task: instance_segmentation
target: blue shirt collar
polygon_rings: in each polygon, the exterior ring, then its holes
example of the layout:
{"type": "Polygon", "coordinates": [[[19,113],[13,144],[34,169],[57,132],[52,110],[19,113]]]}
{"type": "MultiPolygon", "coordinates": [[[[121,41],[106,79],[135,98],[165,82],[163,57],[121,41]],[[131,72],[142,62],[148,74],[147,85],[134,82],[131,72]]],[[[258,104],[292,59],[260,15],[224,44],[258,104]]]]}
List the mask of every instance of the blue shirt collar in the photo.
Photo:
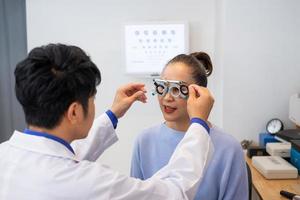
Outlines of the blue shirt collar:
{"type": "Polygon", "coordinates": [[[35,131],[29,129],[25,129],[23,133],[25,134],[32,135],[36,136],[43,137],[50,139],[62,144],[63,145],[68,149],[75,155],[75,153],[73,149],[69,143],[62,139],[58,137],[47,133],[35,131]]]}

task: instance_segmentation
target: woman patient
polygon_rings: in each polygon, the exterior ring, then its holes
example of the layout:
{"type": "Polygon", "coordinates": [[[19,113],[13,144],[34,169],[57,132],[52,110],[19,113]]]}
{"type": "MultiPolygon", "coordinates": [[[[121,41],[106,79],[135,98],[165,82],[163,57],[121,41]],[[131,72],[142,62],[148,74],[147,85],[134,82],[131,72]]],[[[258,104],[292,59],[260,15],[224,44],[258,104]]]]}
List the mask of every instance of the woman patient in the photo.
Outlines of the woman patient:
{"type": "MultiPolygon", "coordinates": [[[[160,79],[154,79],[155,92],[158,96],[158,99],[165,122],[149,128],[140,133],[136,139],[132,157],[131,172],[131,176],[144,180],[149,178],[161,168],[167,164],[174,150],[188,129],[190,120],[187,111],[187,103],[188,91],[186,86],[194,83],[204,87],[207,87],[207,78],[212,72],[213,66],[210,58],[205,52],[198,52],[188,55],[182,54],[177,56],[170,60],[162,71],[160,79]]],[[[212,160],[208,166],[202,182],[198,189],[195,199],[214,200],[244,200],[248,199],[248,183],[246,166],[242,149],[239,143],[230,135],[226,133],[221,129],[210,123],[210,136],[215,148],[214,154],[212,160]]],[[[194,155],[193,159],[197,159],[197,155],[194,155]]]]}

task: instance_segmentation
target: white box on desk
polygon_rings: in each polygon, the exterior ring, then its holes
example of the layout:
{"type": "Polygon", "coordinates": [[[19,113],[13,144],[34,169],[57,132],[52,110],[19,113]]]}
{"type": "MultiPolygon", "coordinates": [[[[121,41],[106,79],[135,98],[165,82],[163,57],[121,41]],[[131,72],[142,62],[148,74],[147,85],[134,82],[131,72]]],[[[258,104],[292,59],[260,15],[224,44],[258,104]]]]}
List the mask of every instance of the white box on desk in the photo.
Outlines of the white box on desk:
{"type": "Polygon", "coordinates": [[[291,147],[291,143],[287,142],[285,143],[277,142],[275,143],[267,143],[266,145],[266,149],[267,153],[268,153],[272,156],[278,156],[286,158],[289,158],[290,156],[291,147]]]}
{"type": "Polygon", "coordinates": [[[252,159],[252,165],[267,179],[293,179],[298,177],[298,170],[284,159],[278,156],[253,156],[252,159]]]}

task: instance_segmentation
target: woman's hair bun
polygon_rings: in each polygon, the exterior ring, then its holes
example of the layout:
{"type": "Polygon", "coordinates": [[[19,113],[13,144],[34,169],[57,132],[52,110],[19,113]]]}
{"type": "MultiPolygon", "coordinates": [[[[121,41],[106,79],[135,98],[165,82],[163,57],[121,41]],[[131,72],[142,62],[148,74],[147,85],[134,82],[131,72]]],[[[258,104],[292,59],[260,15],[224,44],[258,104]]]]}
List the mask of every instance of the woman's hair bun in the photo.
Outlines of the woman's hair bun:
{"type": "Polygon", "coordinates": [[[202,63],[205,68],[206,74],[207,77],[211,75],[213,70],[212,62],[211,61],[210,57],[207,53],[203,52],[196,52],[189,54],[194,57],[201,63],[202,63]]]}

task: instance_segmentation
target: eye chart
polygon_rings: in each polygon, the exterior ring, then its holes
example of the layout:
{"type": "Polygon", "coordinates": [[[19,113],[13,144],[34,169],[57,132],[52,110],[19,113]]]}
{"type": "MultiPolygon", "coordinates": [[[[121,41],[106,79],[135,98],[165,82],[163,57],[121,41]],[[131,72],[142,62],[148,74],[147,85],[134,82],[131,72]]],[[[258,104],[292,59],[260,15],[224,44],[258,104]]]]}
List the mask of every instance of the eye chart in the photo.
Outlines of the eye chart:
{"type": "Polygon", "coordinates": [[[131,74],[149,75],[151,76],[158,75],[161,71],[167,62],[176,55],[184,53],[188,53],[188,27],[187,23],[150,23],[148,24],[135,24],[125,25],[125,49],[126,69],[126,73],[131,74]]]}

